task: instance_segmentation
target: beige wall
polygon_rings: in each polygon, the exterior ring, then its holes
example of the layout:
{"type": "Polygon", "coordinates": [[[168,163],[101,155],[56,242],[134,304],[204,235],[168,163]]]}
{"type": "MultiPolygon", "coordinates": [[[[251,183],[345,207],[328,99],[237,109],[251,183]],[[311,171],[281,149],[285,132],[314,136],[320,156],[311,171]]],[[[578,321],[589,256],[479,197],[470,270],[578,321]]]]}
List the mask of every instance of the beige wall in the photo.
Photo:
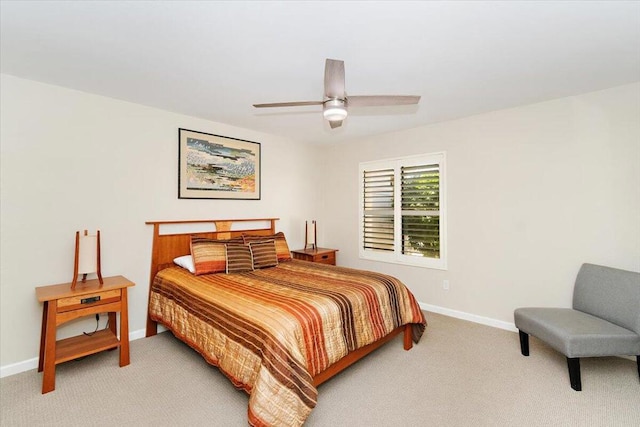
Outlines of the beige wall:
{"type": "MultiPolygon", "coordinates": [[[[280,217],[277,227],[285,232],[292,246],[303,245],[304,220],[316,212],[316,198],[307,189],[313,188],[314,162],[318,148],[226,125],[171,113],[116,100],[2,75],[0,112],[1,132],[0,311],[1,367],[33,359],[38,355],[41,314],[41,306],[36,300],[34,287],[71,281],[73,270],[74,237],[77,229],[102,230],[102,275],[124,275],[138,284],[130,292],[130,330],[141,331],[145,326],[152,229],[144,223],[148,220],[280,217]],[[262,144],[262,199],[258,201],[201,200],[177,200],[178,131],[179,127],[259,142],[262,144]]],[[[96,321],[88,320],[64,327],[61,337],[92,330],[96,321]]]]}
{"type": "MultiPolygon", "coordinates": [[[[144,328],[152,230],[143,222],[162,219],[280,217],[278,228],[285,232],[292,247],[302,246],[304,219],[319,219],[319,244],[340,249],[338,264],[386,272],[401,278],[425,307],[505,327],[512,323],[512,309],[524,305],[569,305],[573,280],[582,261],[640,271],[640,84],[516,108],[326,147],[314,147],[226,125],[3,75],[0,84],[1,199],[0,206],[0,364],[4,375],[33,365],[38,350],[41,312],[34,290],[35,286],[70,281],[72,272],[73,240],[76,229],[102,229],[103,271],[106,275],[124,274],[138,284],[130,293],[130,330],[140,333],[144,328]],[[358,162],[439,151],[447,152],[449,269],[444,271],[359,260],[357,243],[358,211],[358,162]],[[262,142],[262,201],[177,200],[177,131],[179,127],[262,142]],[[450,291],[441,289],[444,278],[450,281],[450,291]],[[315,185],[322,174],[323,187],[315,185]]],[[[64,328],[62,337],[95,327],[92,321],[81,321],[64,328]]]]}
{"type": "MultiPolygon", "coordinates": [[[[587,262],[640,271],[640,83],[598,92],[500,111],[336,145],[322,153],[332,172],[325,175],[324,208],[320,222],[326,230],[325,245],[340,248],[339,263],[359,268],[378,270],[397,276],[409,286],[421,303],[498,321],[497,326],[512,327],[514,307],[529,305],[570,306],[573,282],[581,263],[587,262]],[[358,162],[440,151],[446,151],[448,193],[448,271],[443,271],[367,261],[358,258],[358,162]],[[443,279],[450,280],[450,291],[443,290],[443,279]]],[[[426,95],[421,102],[430,102],[426,95]]]]}

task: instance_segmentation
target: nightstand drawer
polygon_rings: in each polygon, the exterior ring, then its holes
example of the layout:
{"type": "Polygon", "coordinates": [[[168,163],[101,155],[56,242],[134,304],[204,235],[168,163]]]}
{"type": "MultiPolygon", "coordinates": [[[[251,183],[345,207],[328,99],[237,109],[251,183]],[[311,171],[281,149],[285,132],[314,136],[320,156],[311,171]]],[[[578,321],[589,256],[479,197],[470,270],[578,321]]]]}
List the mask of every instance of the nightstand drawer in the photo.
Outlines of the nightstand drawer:
{"type": "Polygon", "coordinates": [[[105,291],[59,299],[57,301],[57,312],[64,312],[92,306],[107,304],[120,301],[121,295],[121,289],[105,291]]]}
{"type": "Polygon", "coordinates": [[[292,255],[294,259],[317,263],[321,263],[331,265],[336,265],[336,255],[337,249],[321,248],[315,249],[305,249],[295,250],[291,251],[292,255]]]}
{"type": "Polygon", "coordinates": [[[313,257],[313,262],[326,264],[335,265],[336,261],[335,252],[331,252],[331,253],[318,254],[314,256],[313,257]]]}

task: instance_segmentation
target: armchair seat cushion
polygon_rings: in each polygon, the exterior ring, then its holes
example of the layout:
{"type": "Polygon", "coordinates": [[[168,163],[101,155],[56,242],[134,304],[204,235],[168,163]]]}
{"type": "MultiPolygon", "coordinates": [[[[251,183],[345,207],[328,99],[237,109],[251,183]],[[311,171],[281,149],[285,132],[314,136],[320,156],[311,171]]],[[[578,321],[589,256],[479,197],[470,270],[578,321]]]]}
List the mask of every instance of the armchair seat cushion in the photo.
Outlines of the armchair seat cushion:
{"type": "Polygon", "coordinates": [[[600,318],[577,310],[566,308],[550,308],[528,307],[516,309],[514,313],[515,326],[521,331],[534,336],[545,342],[558,351],[570,358],[611,356],[609,355],[640,355],[640,336],[632,331],[600,318]]]}

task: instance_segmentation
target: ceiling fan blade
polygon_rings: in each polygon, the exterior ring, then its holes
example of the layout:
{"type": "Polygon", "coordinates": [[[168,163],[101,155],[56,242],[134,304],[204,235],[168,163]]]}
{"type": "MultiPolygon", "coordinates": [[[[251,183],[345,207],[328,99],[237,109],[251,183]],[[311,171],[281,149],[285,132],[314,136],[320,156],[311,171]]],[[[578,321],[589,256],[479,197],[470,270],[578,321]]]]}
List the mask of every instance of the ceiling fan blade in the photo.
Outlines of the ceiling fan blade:
{"type": "Polygon", "coordinates": [[[342,126],[343,122],[342,120],[338,121],[329,121],[330,127],[333,129],[337,128],[341,126],[342,126]]]}
{"type": "Polygon", "coordinates": [[[325,87],[325,97],[332,99],[345,99],[345,78],[344,61],[339,60],[327,59],[325,66],[325,79],[324,83],[325,87]]]}
{"type": "Polygon", "coordinates": [[[382,95],[378,96],[349,96],[347,100],[347,104],[349,107],[353,106],[357,107],[368,106],[379,106],[404,105],[417,104],[421,97],[419,96],[389,95],[382,95]]]}
{"type": "Polygon", "coordinates": [[[282,107],[304,106],[319,105],[323,105],[323,101],[303,101],[299,102],[290,102],[274,103],[254,104],[252,105],[256,108],[282,107]]]}

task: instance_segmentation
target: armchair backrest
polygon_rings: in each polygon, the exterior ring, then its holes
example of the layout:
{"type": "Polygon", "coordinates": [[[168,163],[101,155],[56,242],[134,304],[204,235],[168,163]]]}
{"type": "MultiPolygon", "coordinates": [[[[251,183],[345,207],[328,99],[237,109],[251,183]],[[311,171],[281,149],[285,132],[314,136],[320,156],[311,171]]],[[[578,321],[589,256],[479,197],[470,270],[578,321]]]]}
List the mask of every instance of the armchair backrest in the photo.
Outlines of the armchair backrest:
{"type": "Polygon", "coordinates": [[[581,268],[576,279],[573,297],[573,308],[601,318],[635,332],[640,335],[640,273],[585,263],[581,268]]]}

